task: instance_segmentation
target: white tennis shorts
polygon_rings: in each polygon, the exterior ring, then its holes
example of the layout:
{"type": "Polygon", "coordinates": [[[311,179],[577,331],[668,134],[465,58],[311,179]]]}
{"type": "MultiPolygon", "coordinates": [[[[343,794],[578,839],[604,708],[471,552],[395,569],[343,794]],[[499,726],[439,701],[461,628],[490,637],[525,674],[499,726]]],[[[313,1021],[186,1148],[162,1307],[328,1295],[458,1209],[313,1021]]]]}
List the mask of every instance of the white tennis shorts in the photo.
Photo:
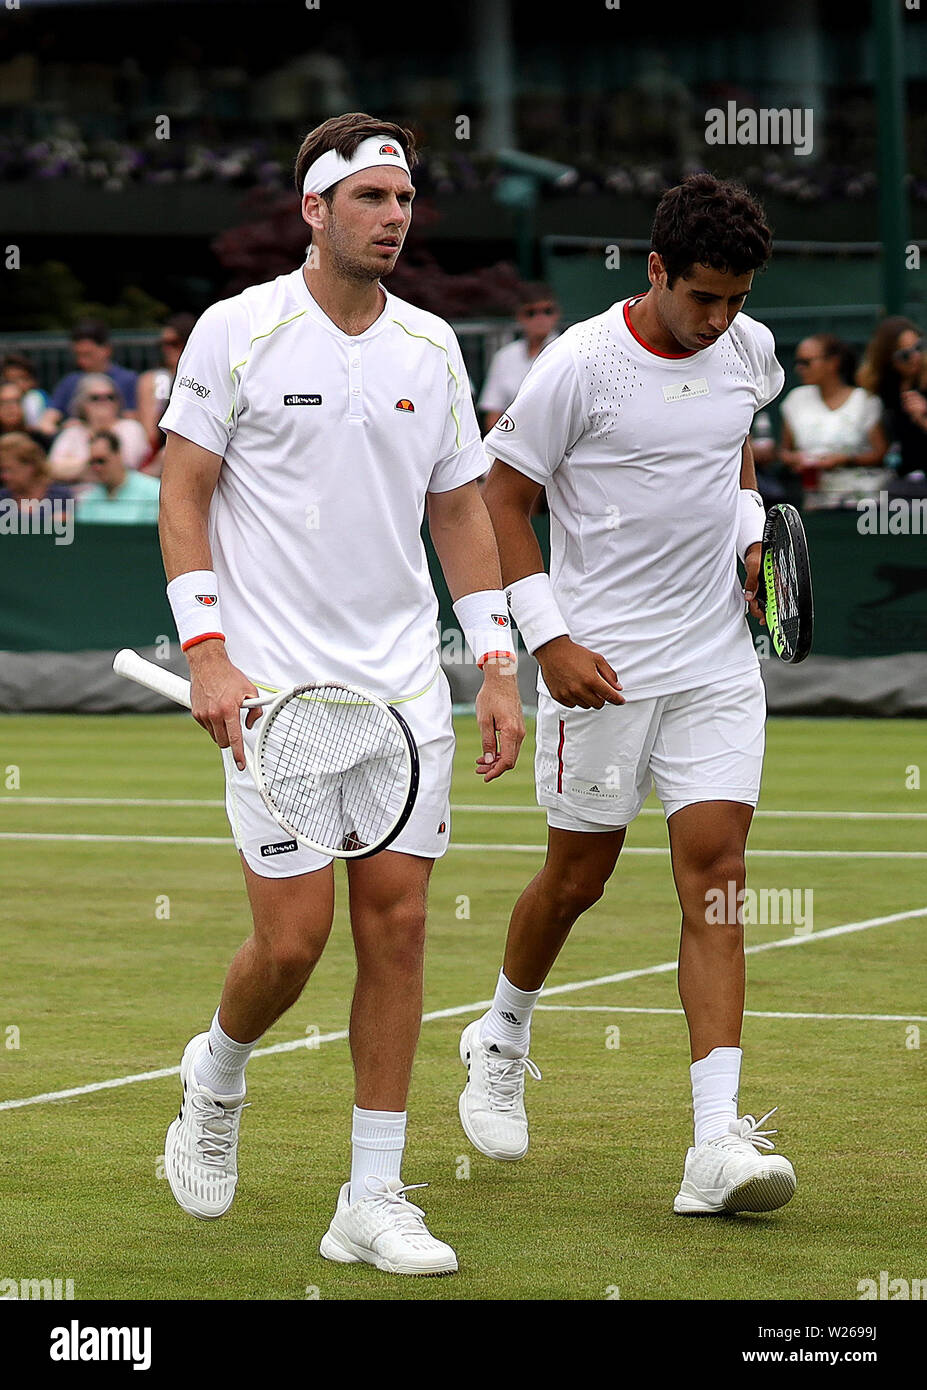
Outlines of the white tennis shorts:
{"type": "MultiPolygon", "coordinates": [[[[421,770],[418,793],[410,818],[389,849],[428,858],[442,857],[448,846],[450,834],[450,789],[455,745],[450,690],[446,676],[440,669],[434,682],[422,695],[397,705],[417,744],[421,770]]],[[[319,870],[332,862],[332,856],[325,856],[291,839],[269,813],[248,771],[239,771],[228,748],[222,751],[226,782],[226,809],[236,847],[254,872],[267,878],[285,878],[319,870]]],[[[243,731],[252,751],[256,740],[256,729],[243,731]]]]}
{"type": "Polygon", "coordinates": [[[743,675],[674,694],[588,710],[559,706],[545,690],[539,691],[535,770],[538,803],[547,808],[547,824],[555,828],[592,832],[613,830],[629,824],[638,814],[653,785],[668,817],[689,804],[709,800],[729,800],[756,806],[759,796],[765,740],[766,699],[759,668],[743,675]]]}

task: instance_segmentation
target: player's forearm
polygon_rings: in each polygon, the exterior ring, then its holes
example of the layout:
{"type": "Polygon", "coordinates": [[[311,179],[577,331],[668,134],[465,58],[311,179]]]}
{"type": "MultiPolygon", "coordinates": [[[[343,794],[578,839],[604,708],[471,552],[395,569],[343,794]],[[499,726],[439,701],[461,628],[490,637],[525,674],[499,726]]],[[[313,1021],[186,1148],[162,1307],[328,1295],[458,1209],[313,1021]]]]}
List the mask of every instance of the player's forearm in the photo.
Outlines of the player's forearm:
{"type": "Polygon", "coordinates": [[[749,437],[743,443],[740,482],[741,489],[758,491],[754,457],[751,443],[749,437]]]}
{"type": "Polygon", "coordinates": [[[434,547],[453,601],[467,594],[482,590],[499,590],[502,586],[498,554],[492,523],[479,491],[475,487],[472,497],[467,499],[466,506],[450,511],[437,498],[429,501],[429,527],[434,547]]]}
{"type": "Polygon", "coordinates": [[[542,552],[530,518],[531,510],[539,488],[530,488],[514,492],[510,486],[511,480],[500,470],[498,463],[490,475],[483,495],[494,532],[501,566],[503,586],[506,587],[528,575],[543,572],[545,568],[542,552]]]}
{"type": "Polygon", "coordinates": [[[189,497],[173,495],[173,489],[168,489],[166,495],[163,480],[159,518],[159,533],[165,573],[169,582],[179,575],[193,571],[209,570],[213,568],[207,528],[208,508],[204,510],[199,502],[189,497]]]}
{"type": "Polygon", "coordinates": [[[169,582],[181,574],[213,568],[208,532],[208,517],[222,462],[221,458],[170,432],[164,450],[160,494],[159,531],[165,571],[169,582]]]}

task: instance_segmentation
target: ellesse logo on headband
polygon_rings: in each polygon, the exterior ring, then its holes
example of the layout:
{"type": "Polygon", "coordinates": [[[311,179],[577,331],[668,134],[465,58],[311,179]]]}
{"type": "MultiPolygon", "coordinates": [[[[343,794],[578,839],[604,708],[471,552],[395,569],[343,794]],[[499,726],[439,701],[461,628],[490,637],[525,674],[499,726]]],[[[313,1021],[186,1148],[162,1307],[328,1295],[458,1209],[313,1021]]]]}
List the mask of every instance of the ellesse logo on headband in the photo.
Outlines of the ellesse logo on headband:
{"type": "Polygon", "coordinates": [[[400,157],[400,152],[394,145],[387,143],[380,146],[379,151],[379,155],[387,155],[396,157],[400,157]]]}

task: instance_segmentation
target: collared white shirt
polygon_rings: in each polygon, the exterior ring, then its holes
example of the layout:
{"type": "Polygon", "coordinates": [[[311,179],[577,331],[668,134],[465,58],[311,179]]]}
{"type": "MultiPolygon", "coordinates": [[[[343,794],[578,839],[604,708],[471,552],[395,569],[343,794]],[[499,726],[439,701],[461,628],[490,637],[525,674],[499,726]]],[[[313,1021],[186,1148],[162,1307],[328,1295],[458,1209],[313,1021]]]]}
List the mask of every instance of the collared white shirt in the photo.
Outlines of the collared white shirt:
{"type": "Polygon", "coordinates": [[[427,685],[437,669],[437,604],[420,533],[427,492],[449,491],[483,474],[485,459],[459,346],[448,323],[387,293],[380,317],[361,335],[347,335],[326,315],[309,292],[301,268],[211,306],[199,320],[182,354],[162,426],[224,458],[209,514],[209,541],[220,592],[229,658],[254,681],[279,687],[313,679],[349,679],[385,697],[399,698],[427,685]]]}

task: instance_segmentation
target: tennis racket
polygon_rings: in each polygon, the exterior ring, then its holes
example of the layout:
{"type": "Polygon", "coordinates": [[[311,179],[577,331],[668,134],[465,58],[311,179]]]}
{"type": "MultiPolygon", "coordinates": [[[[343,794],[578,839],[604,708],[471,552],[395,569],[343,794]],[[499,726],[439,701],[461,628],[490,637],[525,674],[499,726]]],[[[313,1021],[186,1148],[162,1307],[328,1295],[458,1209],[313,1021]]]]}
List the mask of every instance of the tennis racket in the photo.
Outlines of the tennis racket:
{"type": "Polygon", "coordinates": [[[813,631],[813,595],[808,547],[800,515],[793,505],[784,503],[772,506],[768,512],[763,535],[758,601],[765,611],[767,625],[777,657],[792,664],[805,660],[811,650],[813,631]]]}
{"type": "MultiPolygon", "coordinates": [[[[245,700],[242,709],[263,708],[253,752],[244,741],[245,761],[263,801],[278,824],[295,840],[323,854],[345,859],[366,858],[386,848],[406,825],[416,800],[419,778],[419,761],[416,743],[403,717],[384,700],[356,686],[337,681],[302,684],[277,694],[245,700]]],[[[191,687],[188,681],[125,648],[113,660],[113,671],[191,709],[191,687]]]]}

